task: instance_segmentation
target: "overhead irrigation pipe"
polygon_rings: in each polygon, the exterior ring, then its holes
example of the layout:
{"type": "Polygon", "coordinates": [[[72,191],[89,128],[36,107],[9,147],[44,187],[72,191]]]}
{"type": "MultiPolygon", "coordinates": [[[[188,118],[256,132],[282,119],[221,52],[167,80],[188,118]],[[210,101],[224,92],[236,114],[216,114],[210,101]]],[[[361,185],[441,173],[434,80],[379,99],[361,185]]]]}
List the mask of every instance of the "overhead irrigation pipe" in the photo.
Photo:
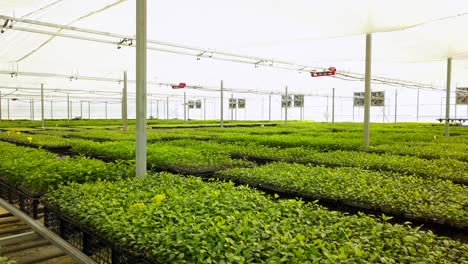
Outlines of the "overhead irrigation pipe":
{"type": "MultiPolygon", "coordinates": [[[[95,90],[81,90],[65,89],[51,88],[47,88],[49,89],[44,89],[42,90],[54,93],[66,93],[78,95],[85,95],[89,94],[98,95],[107,95],[111,96],[113,95],[117,96],[121,96],[122,92],[113,91],[95,90]]],[[[29,91],[36,91],[36,92],[40,90],[39,88],[27,87],[4,86],[0,86],[0,89],[5,89],[9,90],[22,91],[24,92],[29,91]]],[[[163,98],[168,95],[164,94],[160,94],[148,93],[148,97],[157,98],[163,98]]],[[[128,95],[133,95],[134,97],[135,93],[128,93],[128,95]]],[[[170,95],[175,97],[178,95],[170,95]]]]}
{"type": "MultiPolygon", "coordinates": [[[[205,55],[210,58],[214,55],[217,54],[225,56],[254,60],[257,65],[261,62],[266,62],[272,64],[282,64],[300,67],[299,70],[304,72],[306,68],[315,69],[316,67],[307,66],[285,61],[254,56],[236,54],[227,52],[217,51],[190,46],[173,43],[154,40],[148,39],[147,42],[153,44],[194,51],[199,52],[198,57],[201,57],[205,55]]],[[[33,20],[27,19],[17,18],[0,15],[0,19],[15,21],[17,22],[41,26],[80,32],[103,36],[116,38],[121,39],[118,44],[122,46],[132,46],[134,41],[136,41],[136,38],[132,36],[87,29],[71,26],[57,24],[33,20]]],[[[12,25],[11,29],[15,29],[17,27],[12,25]]]]}
{"type": "MultiPolygon", "coordinates": [[[[90,76],[78,75],[71,75],[50,73],[32,72],[15,72],[0,70],[0,74],[15,76],[47,77],[52,78],[60,78],[72,80],[81,80],[96,81],[111,82],[120,83],[124,81],[122,79],[105,77],[90,76]]],[[[235,88],[224,88],[224,91],[228,92],[241,93],[266,94],[271,94],[282,95],[283,93],[279,91],[264,91],[247,89],[235,88]]],[[[203,90],[210,91],[219,91],[220,87],[211,86],[185,85],[185,89],[203,90]]],[[[178,84],[164,82],[147,81],[147,84],[152,85],[176,87],[180,85],[178,84]]],[[[307,96],[326,97],[328,95],[310,94],[303,94],[307,96]]],[[[135,80],[128,80],[127,83],[135,83],[135,80]]]]}
{"type": "MultiPolygon", "coordinates": [[[[92,100],[98,102],[103,101],[101,100],[115,101],[119,101],[119,98],[113,97],[78,97],[74,96],[72,97],[78,100],[92,100]]],[[[40,99],[40,94],[32,94],[34,95],[28,94],[15,94],[15,96],[3,96],[3,98],[8,99],[25,99],[23,98],[30,99],[40,99]]],[[[44,99],[52,99],[67,98],[67,96],[66,95],[60,96],[54,96],[48,95],[44,97],[46,98],[44,99]]],[[[133,100],[136,97],[132,97],[133,100]]]]}
{"type": "MultiPolygon", "coordinates": [[[[241,62],[258,65],[269,66],[275,67],[279,64],[288,65],[294,67],[278,67],[292,70],[308,72],[316,67],[308,66],[290,62],[273,59],[254,56],[243,55],[226,52],[215,51],[196,47],[154,40],[147,40],[147,43],[181,49],[189,51],[178,51],[159,48],[155,48],[155,50],[171,52],[186,55],[192,55],[192,56],[241,62]],[[237,59],[219,58],[215,55],[235,58],[237,59]]],[[[0,19],[12,21],[19,23],[30,24],[39,26],[59,29],[85,33],[112,38],[117,38],[119,41],[114,41],[102,39],[98,39],[91,37],[89,38],[78,35],[67,34],[47,31],[30,29],[31,28],[18,27],[14,24],[4,26],[4,28],[34,33],[47,34],[52,34],[56,36],[76,38],[79,39],[99,42],[118,45],[116,47],[129,46],[133,46],[134,42],[136,42],[136,38],[132,36],[87,29],[45,22],[34,20],[17,18],[1,15],[0,14],[0,19]]]]}
{"type": "MultiPolygon", "coordinates": [[[[28,32],[42,34],[71,38],[104,43],[115,45],[119,48],[126,46],[134,47],[134,40],[136,43],[136,37],[130,36],[69,26],[33,20],[17,18],[1,15],[0,18],[8,22],[3,24],[3,28],[28,32]],[[69,34],[21,27],[17,27],[12,21],[39,26],[91,34],[106,37],[106,39],[69,34]],[[109,40],[109,38],[117,38],[117,40],[109,40]]],[[[300,72],[309,72],[319,67],[310,66],[269,58],[253,56],[243,55],[226,52],[215,51],[208,49],[204,49],[196,47],[154,40],[147,40],[147,43],[155,45],[177,48],[183,50],[176,50],[151,46],[147,46],[147,49],[158,51],[184,55],[214,59],[255,65],[256,67],[259,65],[288,70],[292,70],[300,72]]],[[[403,86],[414,86],[430,88],[434,88],[433,85],[429,85],[394,79],[378,77],[374,77],[371,81],[378,81],[392,83],[403,86]]],[[[335,74],[350,78],[363,79],[363,74],[342,71],[335,74]]]]}

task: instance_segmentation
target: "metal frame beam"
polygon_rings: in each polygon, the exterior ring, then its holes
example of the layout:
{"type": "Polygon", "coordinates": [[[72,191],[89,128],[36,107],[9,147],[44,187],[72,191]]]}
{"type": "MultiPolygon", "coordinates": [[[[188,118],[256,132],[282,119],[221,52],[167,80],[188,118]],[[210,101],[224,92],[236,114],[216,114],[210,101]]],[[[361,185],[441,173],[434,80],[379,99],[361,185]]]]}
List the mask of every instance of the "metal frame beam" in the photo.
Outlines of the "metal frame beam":
{"type": "Polygon", "coordinates": [[[71,245],[51,231],[28,216],[15,207],[10,204],[4,200],[0,198],[0,206],[4,208],[8,211],[14,215],[19,219],[27,224],[33,230],[56,246],[78,263],[83,264],[95,264],[96,262],[79,250],[71,245]]]}

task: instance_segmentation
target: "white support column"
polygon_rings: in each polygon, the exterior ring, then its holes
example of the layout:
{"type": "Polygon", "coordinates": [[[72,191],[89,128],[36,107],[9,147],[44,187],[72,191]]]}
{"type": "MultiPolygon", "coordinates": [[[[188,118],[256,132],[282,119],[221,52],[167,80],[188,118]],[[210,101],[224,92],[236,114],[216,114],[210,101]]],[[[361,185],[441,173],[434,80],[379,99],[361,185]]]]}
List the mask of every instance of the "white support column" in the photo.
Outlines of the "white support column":
{"type": "Polygon", "coordinates": [[[44,84],[41,84],[41,126],[43,130],[45,128],[44,111],[44,84]]]}
{"type": "Polygon", "coordinates": [[[335,88],[332,88],[332,123],[336,122],[335,121],[335,88]]]}
{"type": "Polygon", "coordinates": [[[448,58],[447,61],[447,71],[446,90],[446,104],[445,123],[445,136],[448,137],[449,137],[449,127],[450,121],[449,123],[450,113],[450,98],[451,78],[451,74],[452,62],[452,58],[448,58]]]}
{"type": "Polygon", "coordinates": [[[30,121],[34,120],[33,119],[32,114],[32,101],[30,98],[29,103],[30,117],[30,121]]]}
{"type": "Polygon", "coordinates": [[[223,104],[224,89],[223,80],[221,80],[220,91],[221,95],[220,100],[220,126],[223,127],[224,127],[224,109],[223,104]]]}
{"type": "Polygon", "coordinates": [[[92,119],[89,117],[91,116],[90,105],[90,101],[88,101],[88,119],[92,119]]]}
{"type": "Polygon", "coordinates": [[[288,123],[288,102],[289,104],[288,95],[288,88],[286,85],[285,90],[285,125],[289,124],[288,123]]]}
{"type": "Polygon", "coordinates": [[[82,119],[83,115],[83,102],[84,101],[80,100],[80,116],[82,119]]]}
{"type": "Polygon", "coordinates": [[[108,119],[108,103],[109,102],[105,101],[105,119],[108,119]]]}
{"type": "Polygon", "coordinates": [[[417,109],[416,116],[416,121],[419,122],[419,109],[420,105],[419,101],[420,95],[420,90],[418,87],[417,94],[417,107],[416,111],[417,109]]]}
{"type": "Polygon", "coordinates": [[[299,111],[300,109],[300,119],[302,122],[303,118],[303,106],[300,106],[299,111]]]}
{"type": "Polygon", "coordinates": [[[271,123],[271,93],[269,96],[269,120],[271,123]]]}
{"type": "Polygon", "coordinates": [[[73,101],[70,100],[70,119],[73,119],[73,101]]]}
{"type": "Polygon", "coordinates": [[[183,95],[183,99],[184,115],[184,122],[188,121],[187,120],[187,106],[186,97],[186,93],[185,91],[183,95]]]}
{"type": "Polygon", "coordinates": [[[136,177],[142,178],[146,177],[147,157],[147,136],[146,132],[147,100],[146,102],[147,94],[147,35],[147,0],[137,0],[136,3],[136,177]]]}
{"type": "Polygon", "coordinates": [[[166,97],[166,119],[169,120],[169,97],[166,97]]]}
{"type": "Polygon", "coordinates": [[[394,117],[394,121],[396,124],[397,120],[397,107],[398,103],[397,105],[398,93],[396,89],[395,92],[395,107],[394,111],[395,110],[394,117]]]}
{"type": "Polygon", "coordinates": [[[2,119],[2,101],[1,90],[0,93],[0,122],[2,119]]]}
{"type": "Polygon", "coordinates": [[[156,100],[156,119],[159,119],[159,100],[156,100]]]}
{"type": "Polygon", "coordinates": [[[53,102],[51,98],[50,105],[50,116],[52,120],[53,118],[53,102]]]}
{"type": "Polygon", "coordinates": [[[10,103],[10,99],[7,98],[7,120],[10,120],[10,105],[9,107],[10,103]]]}
{"type": "Polygon", "coordinates": [[[122,102],[121,104],[122,108],[122,115],[123,131],[128,131],[128,121],[127,102],[127,71],[124,71],[123,81],[124,87],[123,85],[122,102]]]}
{"type": "Polygon", "coordinates": [[[370,145],[370,117],[371,95],[371,63],[372,57],[371,59],[372,53],[372,36],[369,32],[366,36],[366,43],[365,78],[365,88],[364,111],[364,146],[367,147],[370,145]]]}

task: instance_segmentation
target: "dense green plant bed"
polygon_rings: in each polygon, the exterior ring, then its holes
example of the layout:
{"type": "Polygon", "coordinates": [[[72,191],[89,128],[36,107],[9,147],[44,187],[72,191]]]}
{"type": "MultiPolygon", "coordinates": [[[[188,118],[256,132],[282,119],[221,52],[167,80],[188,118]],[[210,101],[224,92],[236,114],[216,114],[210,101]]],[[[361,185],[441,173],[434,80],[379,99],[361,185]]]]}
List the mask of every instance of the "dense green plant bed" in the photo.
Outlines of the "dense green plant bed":
{"type": "MultiPolygon", "coordinates": [[[[364,148],[361,137],[354,137],[350,136],[336,137],[332,134],[320,133],[322,134],[311,135],[300,133],[265,135],[254,135],[242,133],[213,134],[213,140],[220,142],[232,143],[239,142],[250,142],[266,146],[283,148],[300,147],[304,147],[316,149],[320,151],[347,150],[348,151],[362,151],[382,154],[384,153],[407,156],[414,156],[429,159],[438,159],[442,158],[455,159],[466,162],[468,161],[468,145],[458,142],[452,143],[436,140],[429,142],[414,142],[398,141],[380,145],[374,145],[369,148],[364,148]]],[[[468,143],[468,139],[460,141],[468,143]]]]}
{"type": "Polygon", "coordinates": [[[461,143],[442,143],[438,142],[428,143],[399,144],[392,144],[392,143],[383,145],[373,146],[364,150],[366,151],[378,153],[386,153],[400,155],[409,155],[427,159],[438,159],[442,158],[455,159],[465,162],[468,162],[468,139],[461,143]]]}
{"type": "Polygon", "coordinates": [[[71,147],[67,140],[59,136],[38,134],[27,133],[14,130],[10,130],[5,132],[0,132],[0,140],[6,142],[26,144],[37,147],[47,147],[51,148],[66,147],[71,147]]]}
{"type": "MultiPolygon", "coordinates": [[[[217,153],[220,155],[230,155],[234,157],[245,158],[251,159],[255,161],[281,161],[295,162],[309,164],[307,163],[337,167],[343,166],[352,167],[357,167],[366,169],[398,172],[405,175],[416,175],[428,178],[436,178],[449,179],[458,183],[468,184],[468,178],[467,163],[456,160],[444,159],[428,160],[422,159],[412,156],[402,156],[385,154],[381,155],[372,153],[353,151],[336,151],[322,152],[312,149],[297,147],[299,148],[280,148],[268,147],[252,143],[242,143],[234,142],[230,144],[225,144],[212,141],[180,140],[175,140],[168,143],[172,146],[187,148],[195,146],[202,152],[217,153]]],[[[157,151],[159,144],[149,145],[157,151]]],[[[176,147],[176,152],[180,151],[176,147]]]]}
{"type": "MultiPolygon", "coordinates": [[[[220,152],[218,147],[214,148],[209,148],[201,147],[198,141],[183,140],[184,144],[182,145],[177,141],[165,141],[148,145],[147,150],[147,158],[148,164],[156,170],[165,170],[174,171],[180,173],[203,173],[212,172],[227,168],[236,167],[253,166],[252,162],[236,159],[232,159],[228,153],[220,152]]],[[[136,147],[134,142],[127,141],[119,142],[104,142],[100,143],[81,140],[71,140],[73,148],[83,154],[94,157],[127,160],[133,160],[135,157],[135,151],[136,147]]]]}
{"type": "Polygon", "coordinates": [[[187,178],[162,173],[142,180],[132,179],[116,182],[101,182],[70,185],[49,193],[46,202],[58,206],[65,215],[94,230],[108,240],[113,241],[123,247],[146,256],[156,263],[360,263],[460,263],[468,261],[468,245],[406,226],[384,223],[367,216],[346,216],[341,213],[326,210],[316,205],[289,200],[272,201],[258,192],[245,187],[236,187],[232,184],[219,182],[206,183],[196,178],[187,178]]]}
{"type": "Polygon", "coordinates": [[[22,186],[33,192],[44,191],[56,187],[61,184],[72,182],[80,182],[93,181],[97,179],[106,179],[113,180],[130,177],[134,175],[134,165],[128,162],[107,163],[99,160],[87,158],[81,156],[73,158],[60,158],[56,155],[44,150],[17,146],[8,143],[0,142],[0,176],[8,181],[22,186]]]}
{"type": "Polygon", "coordinates": [[[386,174],[354,168],[341,168],[333,169],[308,165],[292,164],[278,162],[254,168],[239,168],[222,171],[217,174],[219,178],[235,180],[247,184],[269,186],[277,189],[325,199],[331,199],[360,204],[366,206],[371,206],[382,211],[392,213],[433,220],[464,228],[468,228],[468,187],[457,185],[450,182],[437,179],[423,179],[418,177],[386,174]]]}
{"type": "Polygon", "coordinates": [[[458,183],[468,184],[468,163],[450,159],[439,159],[429,160],[423,159],[413,156],[402,156],[386,154],[379,155],[374,153],[361,152],[357,151],[341,151],[319,152],[317,150],[305,148],[284,148],[286,149],[268,147],[256,145],[241,147],[232,147],[230,153],[233,155],[259,161],[284,161],[308,164],[322,165],[336,167],[344,166],[349,167],[357,167],[365,169],[397,172],[406,175],[415,175],[427,178],[435,178],[448,179],[458,183]]]}

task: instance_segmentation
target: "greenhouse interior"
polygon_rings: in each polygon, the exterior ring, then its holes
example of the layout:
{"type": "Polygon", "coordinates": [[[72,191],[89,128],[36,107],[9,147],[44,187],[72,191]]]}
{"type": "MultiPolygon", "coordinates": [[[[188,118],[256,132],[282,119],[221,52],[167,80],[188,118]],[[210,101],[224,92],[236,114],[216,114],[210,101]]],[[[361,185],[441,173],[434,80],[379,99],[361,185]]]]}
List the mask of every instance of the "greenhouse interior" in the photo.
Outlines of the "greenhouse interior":
{"type": "Polygon", "coordinates": [[[208,263],[468,263],[468,1],[458,0],[352,0],[321,1],[315,0],[270,1],[160,0],[1,0],[0,11],[0,264],[97,263],[101,264],[208,263]]]}

